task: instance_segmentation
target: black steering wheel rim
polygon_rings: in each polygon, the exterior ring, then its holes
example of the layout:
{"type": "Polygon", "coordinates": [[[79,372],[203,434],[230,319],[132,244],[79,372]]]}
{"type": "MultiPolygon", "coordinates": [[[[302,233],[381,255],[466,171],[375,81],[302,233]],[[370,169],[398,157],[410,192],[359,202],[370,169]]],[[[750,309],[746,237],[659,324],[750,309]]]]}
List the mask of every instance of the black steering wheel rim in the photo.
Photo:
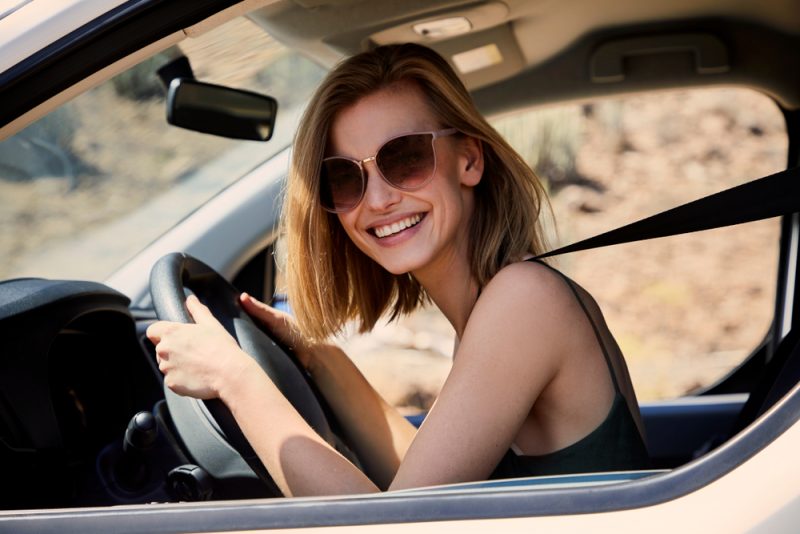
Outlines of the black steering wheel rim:
{"type": "MultiPolygon", "coordinates": [[[[275,384],[314,430],[335,447],[341,444],[332,430],[320,399],[316,395],[307,375],[287,348],[278,343],[255,323],[239,304],[240,292],[209,266],[187,254],[171,253],[158,260],[151,271],[150,290],[157,317],[162,320],[186,323],[194,322],[185,306],[186,288],[192,291],[212,312],[217,319],[237,341],[245,352],[254,358],[275,384]]],[[[164,392],[171,419],[191,459],[206,470],[216,480],[233,480],[257,477],[263,482],[271,495],[280,496],[281,492],[243,434],[228,408],[219,399],[201,400],[177,395],[165,386],[164,392]]],[[[265,424],[269,424],[269,414],[264,414],[265,424]]]]}

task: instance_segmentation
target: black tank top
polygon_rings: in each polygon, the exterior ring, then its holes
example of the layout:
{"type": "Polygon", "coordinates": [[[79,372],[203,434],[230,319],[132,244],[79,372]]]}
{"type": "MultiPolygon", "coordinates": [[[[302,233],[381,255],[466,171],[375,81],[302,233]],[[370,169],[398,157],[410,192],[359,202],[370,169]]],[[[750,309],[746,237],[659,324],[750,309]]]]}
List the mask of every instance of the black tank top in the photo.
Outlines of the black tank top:
{"type": "Polygon", "coordinates": [[[559,271],[536,260],[527,260],[537,262],[548,267],[560,276],[571,290],[591,324],[607,364],[615,390],[615,394],[610,410],[604,421],[588,435],[576,442],[562,449],[544,455],[519,455],[510,449],[504,456],[490,477],[491,479],[512,478],[530,476],[647,469],[651,466],[645,444],[624,396],[621,391],[611,361],[609,353],[598,328],[572,281],[559,271]]]}

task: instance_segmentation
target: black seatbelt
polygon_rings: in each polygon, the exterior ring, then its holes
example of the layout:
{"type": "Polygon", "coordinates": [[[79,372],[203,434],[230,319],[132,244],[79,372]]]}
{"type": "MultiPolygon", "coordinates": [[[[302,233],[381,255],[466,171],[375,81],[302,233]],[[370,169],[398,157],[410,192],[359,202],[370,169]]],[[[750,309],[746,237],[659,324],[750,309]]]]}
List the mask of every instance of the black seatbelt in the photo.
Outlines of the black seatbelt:
{"type": "Polygon", "coordinates": [[[702,198],[581,241],[540,255],[536,259],[595,248],[694,232],[745,223],[789,214],[800,211],[800,167],[795,167],[702,198]]]}

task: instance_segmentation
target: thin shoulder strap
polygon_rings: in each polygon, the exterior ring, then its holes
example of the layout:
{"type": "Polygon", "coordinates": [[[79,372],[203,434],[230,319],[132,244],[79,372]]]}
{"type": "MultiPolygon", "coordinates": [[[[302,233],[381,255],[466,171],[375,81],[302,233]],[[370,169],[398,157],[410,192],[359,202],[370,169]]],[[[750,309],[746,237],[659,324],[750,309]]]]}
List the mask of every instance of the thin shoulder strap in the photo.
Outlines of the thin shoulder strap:
{"type": "Polygon", "coordinates": [[[537,258],[531,258],[525,261],[536,262],[546,267],[558,275],[564,281],[571,291],[587,318],[593,330],[607,364],[614,387],[617,392],[622,392],[618,382],[615,370],[612,364],[611,359],[598,327],[580,295],[573,281],[563,273],[537,258]]]}

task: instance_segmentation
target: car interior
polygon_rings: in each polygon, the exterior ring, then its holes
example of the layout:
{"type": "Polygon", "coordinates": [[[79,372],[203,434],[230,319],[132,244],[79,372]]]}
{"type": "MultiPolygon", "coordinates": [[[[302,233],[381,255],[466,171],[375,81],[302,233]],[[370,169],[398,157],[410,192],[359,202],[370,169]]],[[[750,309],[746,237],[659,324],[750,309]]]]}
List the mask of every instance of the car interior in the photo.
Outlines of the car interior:
{"type": "MultiPolygon", "coordinates": [[[[91,25],[0,74],[0,139],[7,138],[97,82],[92,75],[108,78],[173,44],[169,37],[180,27],[189,38],[243,15],[278,41],[328,69],[344,57],[381,44],[410,41],[429,45],[451,61],[487,117],[539,106],[688,87],[741,86],[766,94],[780,109],[786,124],[789,169],[800,163],[800,8],[791,0],[766,0],[758,4],[715,0],[642,2],[613,0],[600,7],[589,0],[563,2],[434,0],[430,1],[280,0],[272,2],[201,2],[185,13],[160,5],[146,11],[115,11],[115,26],[91,25]],[[145,53],[139,51],[153,43],[163,43],[145,53]]],[[[0,364],[0,465],[6,482],[0,505],[6,509],[57,508],[281,496],[222,403],[187,400],[164,389],[152,346],[143,333],[156,318],[188,321],[182,301],[187,289],[199,295],[260,359],[262,366],[316,430],[358,465],[325,401],[296,361],[234,304],[238,290],[272,299],[276,292],[275,242],[278,221],[277,210],[269,230],[214,268],[180,252],[162,257],[148,276],[150,294],[124,293],[99,282],[17,277],[0,283],[0,334],[5,342],[0,364]]],[[[472,483],[416,491],[418,495],[441,495],[485,488],[579,486],[653,480],[632,494],[587,497],[585,511],[667,499],[709,483],[763,448],[798,418],[800,367],[797,308],[800,303],[798,244],[800,219],[789,211],[781,220],[777,272],[764,274],[775,281],[774,313],[768,333],[744,361],[716,383],[689,396],[641,405],[653,470],[472,483]]],[[[283,108],[267,95],[251,94],[252,109],[240,122],[219,120],[226,104],[219,91],[246,98],[232,88],[206,84],[184,57],[172,55],[151,66],[170,90],[166,113],[171,124],[216,135],[288,144],[289,137],[269,141],[283,108]],[[185,99],[193,89],[209,110],[185,99]]],[[[128,272],[142,269],[140,262],[133,258],[128,272]]],[[[552,510],[553,501],[542,501],[541,508],[552,510]]],[[[409,416],[418,426],[425,415],[409,416]]]]}

